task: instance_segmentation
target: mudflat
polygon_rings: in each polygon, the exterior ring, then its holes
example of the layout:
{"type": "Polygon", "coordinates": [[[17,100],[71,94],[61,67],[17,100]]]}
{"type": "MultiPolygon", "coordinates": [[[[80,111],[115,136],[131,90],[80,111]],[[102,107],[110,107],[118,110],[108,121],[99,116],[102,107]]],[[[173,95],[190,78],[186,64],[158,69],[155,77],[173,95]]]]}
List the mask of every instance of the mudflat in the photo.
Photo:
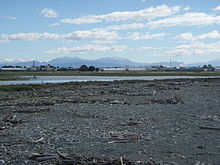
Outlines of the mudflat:
{"type": "Polygon", "coordinates": [[[92,82],[34,85],[14,86],[0,88],[0,164],[40,164],[80,164],[148,164],[173,165],[171,164],[190,165],[215,165],[220,164],[220,79],[197,79],[185,80],[182,79],[178,80],[148,81],[125,81],[103,82],[92,82]]]}

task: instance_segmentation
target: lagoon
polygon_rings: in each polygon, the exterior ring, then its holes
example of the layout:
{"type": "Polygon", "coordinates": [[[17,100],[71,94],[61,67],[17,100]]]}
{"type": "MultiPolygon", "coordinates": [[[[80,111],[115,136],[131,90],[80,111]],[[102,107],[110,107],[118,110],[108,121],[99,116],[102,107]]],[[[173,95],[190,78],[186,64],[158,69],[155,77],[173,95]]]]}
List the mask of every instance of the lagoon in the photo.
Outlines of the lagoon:
{"type": "Polygon", "coordinates": [[[24,80],[8,81],[0,81],[0,85],[7,85],[26,84],[38,84],[53,83],[57,83],[76,82],[97,81],[109,81],[132,80],[156,80],[175,79],[186,79],[205,78],[220,78],[220,76],[38,76],[34,78],[33,76],[23,76],[23,78],[28,78],[28,80],[24,80]]]}

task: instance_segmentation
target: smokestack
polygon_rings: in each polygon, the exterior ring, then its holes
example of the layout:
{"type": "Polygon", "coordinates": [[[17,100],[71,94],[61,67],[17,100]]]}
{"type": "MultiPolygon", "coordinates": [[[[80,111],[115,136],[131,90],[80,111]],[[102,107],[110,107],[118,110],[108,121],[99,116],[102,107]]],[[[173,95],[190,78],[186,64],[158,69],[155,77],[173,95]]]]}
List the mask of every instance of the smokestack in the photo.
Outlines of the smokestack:
{"type": "Polygon", "coordinates": [[[170,60],[170,69],[171,67],[171,58],[170,60]]]}

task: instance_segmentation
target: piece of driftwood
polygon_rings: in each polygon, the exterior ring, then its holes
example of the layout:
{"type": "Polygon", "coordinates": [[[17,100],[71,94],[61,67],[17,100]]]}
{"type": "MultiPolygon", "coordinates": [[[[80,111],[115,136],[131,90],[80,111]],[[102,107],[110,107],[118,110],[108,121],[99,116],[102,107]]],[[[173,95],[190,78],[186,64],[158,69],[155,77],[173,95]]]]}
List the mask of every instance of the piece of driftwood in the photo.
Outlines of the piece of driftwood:
{"type": "Polygon", "coordinates": [[[177,165],[177,163],[173,162],[164,161],[163,163],[169,165],[167,164],[172,165],[177,165]]]}
{"type": "Polygon", "coordinates": [[[220,131],[220,128],[216,127],[203,126],[199,126],[200,129],[215,130],[216,130],[220,131]]]}
{"type": "Polygon", "coordinates": [[[120,161],[121,165],[125,165],[123,163],[123,159],[124,158],[120,157],[120,161]]]}
{"type": "Polygon", "coordinates": [[[108,144],[117,143],[130,143],[132,141],[128,140],[115,140],[113,141],[109,141],[108,144]]]}
{"type": "Polygon", "coordinates": [[[1,120],[4,122],[8,121],[8,119],[12,117],[12,114],[10,114],[8,115],[1,120]]]}
{"type": "Polygon", "coordinates": [[[36,161],[41,162],[50,160],[59,158],[59,156],[57,155],[51,155],[53,156],[48,156],[38,157],[35,159],[36,161]]]}
{"type": "Polygon", "coordinates": [[[192,155],[220,155],[220,153],[208,152],[205,152],[201,153],[195,153],[192,155]]]}
{"type": "Polygon", "coordinates": [[[59,156],[59,158],[63,159],[67,159],[67,157],[63,154],[58,151],[56,151],[58,156],[59,156]]]}
{"type": "Polygon", "coordinates": [[[56,154],[49,154],[37,153],[33,153],[29,155],[28,158],[34,160],[39,161],[37,162],[41,162],[45,161],[59,158],[60,157],[56,154]]]}

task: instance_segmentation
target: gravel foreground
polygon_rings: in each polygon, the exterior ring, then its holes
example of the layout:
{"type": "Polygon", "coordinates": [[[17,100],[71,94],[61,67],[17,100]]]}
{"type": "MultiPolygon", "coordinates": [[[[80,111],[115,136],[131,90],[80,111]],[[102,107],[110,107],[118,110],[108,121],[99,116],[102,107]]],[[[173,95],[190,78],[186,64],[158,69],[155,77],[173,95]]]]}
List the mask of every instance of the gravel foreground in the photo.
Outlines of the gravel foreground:
{"type": "Polygon", "coordinates": [[[197,165],[220,165],[220,79],[197,79],[193,80],[139,81],[90,82],[36,85],[20,91],[0,91],[0,164],[12,164],[17,165],[28,164],[33,165],[37,164],[78,165],[84,164],[127,165],[197,165]]]}

